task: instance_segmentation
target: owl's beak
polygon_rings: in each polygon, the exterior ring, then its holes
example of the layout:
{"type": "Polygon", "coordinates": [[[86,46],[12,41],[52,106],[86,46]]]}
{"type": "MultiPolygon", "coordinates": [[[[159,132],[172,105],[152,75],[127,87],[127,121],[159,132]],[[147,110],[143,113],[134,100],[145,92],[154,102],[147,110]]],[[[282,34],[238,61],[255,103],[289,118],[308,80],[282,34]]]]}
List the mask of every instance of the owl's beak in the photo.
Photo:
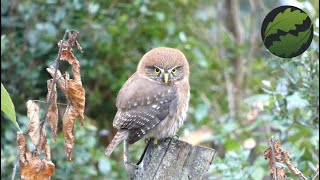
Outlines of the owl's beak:
{"type": "Polygon", "coordinates": [[[168,73],[164,73],[164,81],[167,85],[169,78],[169,74],[168,73]]]}

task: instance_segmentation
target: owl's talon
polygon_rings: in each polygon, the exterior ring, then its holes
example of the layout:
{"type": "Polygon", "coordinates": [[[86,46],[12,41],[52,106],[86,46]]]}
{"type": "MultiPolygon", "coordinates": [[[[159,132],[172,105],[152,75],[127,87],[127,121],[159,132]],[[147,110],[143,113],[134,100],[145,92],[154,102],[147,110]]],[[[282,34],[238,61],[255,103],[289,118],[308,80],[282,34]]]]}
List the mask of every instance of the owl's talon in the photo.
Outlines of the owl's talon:
{"type": "Polygon", "coordinates": [[[180,137],[176,134],[172,137],[175,138],[180,139],[180,137]]]}
{"type": "Polygon", "coordinates": [[[146,143],[144,144],[148,144],[151,139],[149,138],[145,138],[144,142],[146,143]]]}
{"type": "Polygon", "coordinates": [[[158,143],[158,139],[156,138],[153,139],[154,145],[157,145],[158,143]]]}

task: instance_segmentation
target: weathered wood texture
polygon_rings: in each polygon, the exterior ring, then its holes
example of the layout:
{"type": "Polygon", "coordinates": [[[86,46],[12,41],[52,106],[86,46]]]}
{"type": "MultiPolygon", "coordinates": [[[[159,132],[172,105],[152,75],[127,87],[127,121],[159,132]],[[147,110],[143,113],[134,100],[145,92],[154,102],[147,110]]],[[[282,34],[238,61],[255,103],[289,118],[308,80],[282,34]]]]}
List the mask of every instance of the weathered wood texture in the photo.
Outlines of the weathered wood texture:
{"type": "Polygon", "coordinates": [[[187,143],[188,142],[181,141],[175,138],[169,139],[159,140],[156,145],[151,142],[148,146],[142,158],[142,161],[138,165],[136,169],[132,172],[134,177],[130,179],[137,180],[188,180],[190,179],[195,180],[199,180],[204,178],[213,160],[215,154],[215,150],[210,148],[199,146],[193,146],[187,143]]]}

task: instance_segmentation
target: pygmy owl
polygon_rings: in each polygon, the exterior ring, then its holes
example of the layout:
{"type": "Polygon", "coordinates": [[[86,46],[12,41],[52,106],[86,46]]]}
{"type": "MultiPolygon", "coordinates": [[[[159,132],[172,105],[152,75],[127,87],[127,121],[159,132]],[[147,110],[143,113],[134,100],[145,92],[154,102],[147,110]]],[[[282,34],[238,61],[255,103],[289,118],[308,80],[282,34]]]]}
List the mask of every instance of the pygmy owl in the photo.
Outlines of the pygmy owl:
{"type": "Polygon", "coordinates": [[[174,136],[185,120],[189,103],[190,90],[189,89],[189,67],[188,62],[184,54],[180,51],[176,49],[164,47],[160,47],[151,50],[143,56],[138,65],[137,70],[126,82],[118,93],[116,104],[118,110],[113,121],[113,126],[118,129],[113,139],[105,151],[105,155],[110,156],[114,149],[121,141],[132,144],[144,137],[149,138],[161,139],[174,136]]]}

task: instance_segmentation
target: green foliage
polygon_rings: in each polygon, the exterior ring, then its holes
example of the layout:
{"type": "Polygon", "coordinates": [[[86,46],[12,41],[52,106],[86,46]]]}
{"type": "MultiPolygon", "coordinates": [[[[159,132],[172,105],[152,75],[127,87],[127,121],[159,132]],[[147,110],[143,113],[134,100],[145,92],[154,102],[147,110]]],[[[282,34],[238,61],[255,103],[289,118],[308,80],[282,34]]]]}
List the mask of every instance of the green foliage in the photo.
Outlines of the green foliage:
{"type": "Polygon", "coordinates": [[[281,31],[287,32],[291,30],[295,30],[296,29],[296,25],[302,24],[304,20],[308,17],[307,14],[300,12],[300,10],[294,10],[293,12],[291,8],[287,8],[284,12],[280,12],[268,25],[265,31],[266,32],[265,37],[266,39],[269,35],[276,34],[278,30],[283,30],[281,31]],[[290,18],[290,17],[294,17],[295,18],[290,18]]]}
{"type": "Polygon", "coordinates": [[[7,116],[14,124],[17,128],[21,131],[19,126],[16,120],[16,116],[14,106],[11,99],[9,94],[1,82],[1,111],[3,111],[7,116]]]}
{"type": "Polygon", "coordinates": [[[311,35],[312,36],[311,32],[312,25],[311,25],[308,30],[298,33],[298,35],[296,36],[291,34],[287,34],[283,36],[280,36],[280,41],[274,41],[270,47],[269,48],[270,52],[271,52],[280,56],[285,57],[290,57],[291,54],[298,52],[298,51],[303,45],[303,44],[307,43],[307,42],[311,35]]]}

